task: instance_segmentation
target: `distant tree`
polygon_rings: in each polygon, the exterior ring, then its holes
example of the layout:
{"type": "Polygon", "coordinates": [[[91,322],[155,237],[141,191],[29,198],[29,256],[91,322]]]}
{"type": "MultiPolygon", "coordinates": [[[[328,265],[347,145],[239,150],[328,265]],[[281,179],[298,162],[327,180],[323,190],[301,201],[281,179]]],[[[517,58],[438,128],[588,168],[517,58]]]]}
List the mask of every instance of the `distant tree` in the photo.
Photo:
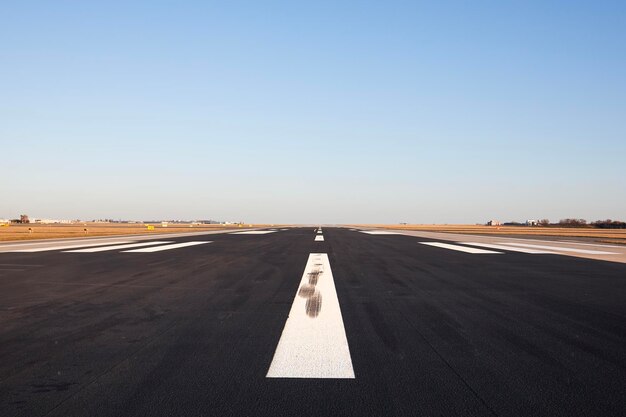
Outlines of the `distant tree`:
{"type": "Polygon", "coordinates": [[[606,219],[608,220],[599,220],[592,223],[590,224],[593,226],[598,228],[611,229],[626,229],[626,222],[620,221],[614,221],[610,219],[606,219]]]}
{"type": "Polygon", "coordinates": [[[541,226],[549,226],[550,224],[550,220],[548,219],[541,219],[543,220],[539,220],[538,224],[541,226]]]}
{"type": "Polygon", "coordinates": [[[584,219],[580,219],[568,218],[566,219],[562,219],[559,221],[559,225],[565,227],[579,227],[586,226],[588,222],[584,219]]]}

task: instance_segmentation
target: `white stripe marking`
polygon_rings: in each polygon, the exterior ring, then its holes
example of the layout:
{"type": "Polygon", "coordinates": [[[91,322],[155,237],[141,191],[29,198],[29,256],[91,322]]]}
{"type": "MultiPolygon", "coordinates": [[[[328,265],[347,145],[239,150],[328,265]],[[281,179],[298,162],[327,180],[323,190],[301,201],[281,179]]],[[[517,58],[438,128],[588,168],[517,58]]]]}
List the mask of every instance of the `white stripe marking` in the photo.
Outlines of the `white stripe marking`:
{"type": "Polygon", "coordinates": [[[387,231],[361,231],[359,232],[371,235],[399,235],[400,233],[393,232],[387,231]]]}
{"type": "Polygon", "coordinates": [[[123,251],[125,253],[140,253],[155,252],[168,250],[185,247],[199,245],[208,243],[212,243],[209,241],[193,241],[191,242],[186,242],[175,244],[161,246],[145,248],[123,251]]]}
{"type": "Polygon", "coordinates": [[[324,241],[324,237],[321,235],[315,237],[315,241],[324,241]]]}
{"type": "Polygon", "coordinates": [[[515,243],[511,242],[506,244],[525,247],[558,251],[578,253],[586,254],[601,255],[613,255],[618,253],[600,251],[588,250],[569,248],[552,246],[538,245],[519,243],[515,243]]]}
{"type": "Polygon", "coordinates": [[[133,241],[116,241],[118,242],[94,243],[68,244],[53,246],[41,247],[37,248],[25,249],[11,250],[6,252],[39,252],[57,250],[88,247],[98,246],[102,246],[114,244],[125,244],[135,242],[133,241]]]}
{"type": "Polygon", "coordinates": [[[449,244],[438,242],[418,242],[425,245],[426,245],[458,251],[463,252],[474,254],[501,254],[502,252],[491,251],[489,250],[479,249],[449,244]]]}
{"type": "Polygon", "coordinates": [[[161,244],[172,243],[172,241],[149,241],[151,242],[136,243],[130,244],[109,246],[92,248],[81,249],[65,251],[63,252],[67,253],[89,253],[106,251],[129,248],[145,246],[157,245],[161,244]]]}
{"type": "MultiPolygon", "coordinates": [[[[582,245],[587,246],[602,247],[606,247],[620,249],[626,249],[626,246],[611,245],[603,244],[599,244],[583,243],[571,241],[557,241],[554,243],[569,244],[582,245]]],[[[553,243],[550,241],[543,241],[549,243],[553,243]]]]}
{"type": "Polygon", "coordinates": [[[326,378],[349,379],[355,378],[347,339],[329,261],[327,254],[313,254],[309,256],[300,285],[267,374],[267,378],[326,378]]]}
{"type": "Polygon", "coordinates": [[[274,233],[277,231],[273,230],[268,230],[264,231],[247,231],[231,233],[231,234],[242,235],[260,235],[265,234],[274,233]]]}
{"type": "Polygon", "coordinates": [[[554,252],[550,252],[541,250],[521,248],[513,247],[501,244],[490,244],[474,242],[456,242],[466,245],[470,245],[488,248],[493,249],[497,249],[524,253],[531,254],[551,254],[554,252]]]}

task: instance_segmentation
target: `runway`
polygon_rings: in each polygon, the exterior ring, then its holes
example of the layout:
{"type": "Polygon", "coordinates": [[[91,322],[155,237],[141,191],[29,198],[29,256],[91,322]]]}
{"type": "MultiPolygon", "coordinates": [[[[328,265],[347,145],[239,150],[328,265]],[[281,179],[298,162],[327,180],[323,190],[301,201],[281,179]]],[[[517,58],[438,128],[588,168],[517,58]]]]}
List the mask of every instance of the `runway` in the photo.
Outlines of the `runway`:
{"type": "Polygon", "coordinates": [[[540,416],[619,416],[626,407],[626,269],[624,248],[580,243],[441,234],[395,233],[333,227],[309,227],[190,235],[133,236],[0,245],[0,416],[540,416]]]}

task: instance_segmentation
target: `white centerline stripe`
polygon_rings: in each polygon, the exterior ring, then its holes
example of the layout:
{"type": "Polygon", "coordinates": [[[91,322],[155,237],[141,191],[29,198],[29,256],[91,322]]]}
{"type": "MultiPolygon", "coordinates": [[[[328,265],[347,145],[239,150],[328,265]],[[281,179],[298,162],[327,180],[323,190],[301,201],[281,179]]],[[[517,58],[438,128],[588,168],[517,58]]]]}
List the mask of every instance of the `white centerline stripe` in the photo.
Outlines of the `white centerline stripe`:
{"type": "Polygon", "coordinates": [[[465,245],[469,245],[483,247],[493,249],[497,249],[524,253],[531,254],[552,254],[554,253],[542,250],[521,248],[508,246],[503,244],[490,244],[474,242],[457,242],[465,245]]]}
{"type": "Polygon", "coordinates": [[[267,230],[263,231],[249,231],[235,232],[230,234],[243,235],[260,235],[265,234],[274,233],[277,231],[273,230],[267,230]]]}
{"type": "Polygon", "coordinates": [[[315,237],[315,241],[324,241],[324,237],[321,235],[315,237]]]}
{"type": "Polygon", "coordinates": [[[510,245],[526,247],[541,249],[544,249],[558,251],[578,253],[598,255],[613,255],[618,253],[611,252],[599,251],[570,248],[553,246],[537,245],[532,244],[516,243],[511,242],[505,244],[510,245]]]}
{"type": "Polygon", "coordinates": [[[129,248],[145,246],[157,245],[161,244],[172,243],[172,241],[152,241],[148,242],[138,243],[119,245],[91,248],[64,251],[64,253],[89,253],[106,251],[129,248]]]}
{"type": "Polygon", "coordinates": [[[328,256],[323,253],[314,253],[309,256],[302,278],[300,286],[293,303],[267,375],[268,378],[326,378],[349,379],[355,378],[349,348],[328,256]]]}
{"type": "Polygon", "coordinates": [[[152,247],[123,251],[125,253],[140,253],[155,252],[168,250],[185,247],[204,244],[212,242],[210,241],[193,241],[191,242],[186,242],[174,244],[152,247]]]}
{"type": "Polygon", "coordinates": [[[450,244],[438,242],[418,242],[425,245],[426,245],[458,251],[463,252],[474,254],[501,254],[502,252],[491,251],[489,250],[479,249],[461,246],[450,244]]]}
{"type": "Polygon", "coordinates": [[[135,242],[131,240],[132,241],[121,241],[101,243],[93,243],[67,244],[61,245],[42,247],[27,249],[10,250],[6,252],[37,252],[57,250],[88,247],[98,246],[102,246],[116,244],[125,244],[135,242]]]}

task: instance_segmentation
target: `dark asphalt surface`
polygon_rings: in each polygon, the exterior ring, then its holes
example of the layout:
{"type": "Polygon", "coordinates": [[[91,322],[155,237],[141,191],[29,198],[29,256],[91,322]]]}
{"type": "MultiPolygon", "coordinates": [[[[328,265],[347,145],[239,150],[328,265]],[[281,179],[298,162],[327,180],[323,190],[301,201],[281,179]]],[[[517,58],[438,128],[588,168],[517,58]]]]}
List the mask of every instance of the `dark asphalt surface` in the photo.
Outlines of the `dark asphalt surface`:
{"type": "Polygon", "coordinates": [[[500,255],[475,255],[417,244],[422,239],[406,236],[377,236],[336,228],[324,228],[325,242],[314,242],[314,228],[301,228],[264,235],[217,235],[174,238],[176,242],[210,240],[214,243],[155,253],[70,253],[52,252],[0,254],[0,416],[489,416],[620,416],[626,408],[626,265],[557,255],[532,255],[508,252],[500,255]],[[323,251],[329,255],[356,376],[355,380],[271,379],[265,378],[310,253],[323,251]]]}

